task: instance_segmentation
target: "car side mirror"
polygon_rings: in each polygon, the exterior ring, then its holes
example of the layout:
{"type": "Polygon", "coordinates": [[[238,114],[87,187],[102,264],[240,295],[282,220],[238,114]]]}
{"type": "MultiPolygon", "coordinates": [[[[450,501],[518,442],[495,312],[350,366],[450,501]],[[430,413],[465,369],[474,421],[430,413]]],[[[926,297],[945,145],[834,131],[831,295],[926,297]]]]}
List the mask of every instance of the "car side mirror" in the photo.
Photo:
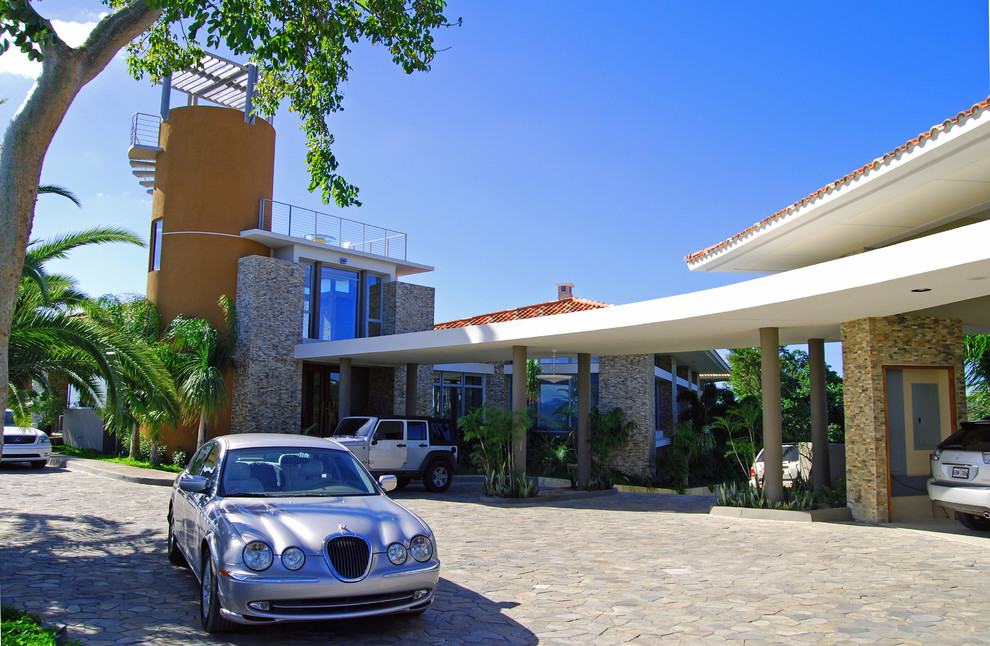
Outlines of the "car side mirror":
{"type": "Polygon", "coordinates": [[[384,475],[379,477],[379,485],[385,492],[389,492],[396,489],[398,485],[398,481],[396,475],[384,475]]]}
{"type": "Polygon", "coordinates": [[[205,476],[196,476],[183,473],[178,477],[178,486],[181,490],[193,493],[204,493],[209,487],[210,482],[205,476]]]}

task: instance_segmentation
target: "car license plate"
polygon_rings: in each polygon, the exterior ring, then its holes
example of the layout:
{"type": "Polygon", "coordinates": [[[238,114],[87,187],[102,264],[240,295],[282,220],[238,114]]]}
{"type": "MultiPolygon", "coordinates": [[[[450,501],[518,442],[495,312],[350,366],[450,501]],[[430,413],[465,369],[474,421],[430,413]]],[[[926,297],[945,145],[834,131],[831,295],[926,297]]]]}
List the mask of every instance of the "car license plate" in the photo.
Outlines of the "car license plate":
{"type": "Polygon", "coordinates": [[[952,478],[965,479],[969,478],[969,467],[952,467],[952,472],[951,474],[952,478]]]}

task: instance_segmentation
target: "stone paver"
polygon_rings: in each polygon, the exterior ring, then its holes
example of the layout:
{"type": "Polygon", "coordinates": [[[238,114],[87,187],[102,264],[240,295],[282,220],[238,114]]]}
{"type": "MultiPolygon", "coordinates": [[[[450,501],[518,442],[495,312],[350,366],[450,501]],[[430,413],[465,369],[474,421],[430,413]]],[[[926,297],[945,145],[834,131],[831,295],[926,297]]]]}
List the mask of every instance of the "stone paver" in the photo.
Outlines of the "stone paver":
{"type": "Polygon", "coordinates": [[[664,639],[681,643],[990,644],[990,537],[963,540],[888,527],[730,519],[707,516],[711,498],[626,494],[575,500],[560,498],[537,505],[482,505],[476,483],[458,483],[444,496],[431,495],[414,485],[394,496],[428,521],[437,535],[442,563],[441,582],[434,607],[420,618],[392,618],[247,628],[218,638],[205,635],[198,625],[197,584],[189,571],[169,565],[165,555],[165,516],[169,489],[53,467],[38,472],[14,467],[0,470],[0,592],[4,603],[37,612],[50,621],[68,624],[70,636],[87,644],[411,644],[652,644],[664,639]]]}

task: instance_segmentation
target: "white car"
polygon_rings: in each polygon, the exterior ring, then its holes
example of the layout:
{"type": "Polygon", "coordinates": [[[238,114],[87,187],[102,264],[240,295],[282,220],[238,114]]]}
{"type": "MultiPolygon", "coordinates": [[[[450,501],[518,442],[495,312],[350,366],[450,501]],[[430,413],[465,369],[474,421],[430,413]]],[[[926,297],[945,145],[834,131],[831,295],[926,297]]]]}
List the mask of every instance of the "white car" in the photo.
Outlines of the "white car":
{"type": "Polygon", "coordinates": [[[12,411],[8,409],[5,413],[3,433],[2,462],[29,462],[32,468],[39,469],[44,468],[51,453],[51,443],[47,434],[40,430],[32,427],[16,426],[12,411]]]}
{"type": "MultiPolygon", "coordinates": [[[[811,456],[810,443],[805,442],[798,444],[782,444],[782,474],[784,486],[791,486],[794,480],[800,475],[806,479],[810,471],[811,456]],[[805,464],[801,465],[803,460],[805,464]]],[[[761,449],[751,467],[750,478],[750,484],[755,488],[758,484],[763,485],[765,469],[764,456],[765,449],[761,449]]]]}
{"type": "Polygon", "coordinates": [[[938,444],[931,457],[931,469],[932,477],[927,483],[927,489],[930,499],[942,507],[955,511],[957,519],[966,527],[973,530],[990,531],[990,418],[977,421],[962,423],[960,429],[938,444]]]}

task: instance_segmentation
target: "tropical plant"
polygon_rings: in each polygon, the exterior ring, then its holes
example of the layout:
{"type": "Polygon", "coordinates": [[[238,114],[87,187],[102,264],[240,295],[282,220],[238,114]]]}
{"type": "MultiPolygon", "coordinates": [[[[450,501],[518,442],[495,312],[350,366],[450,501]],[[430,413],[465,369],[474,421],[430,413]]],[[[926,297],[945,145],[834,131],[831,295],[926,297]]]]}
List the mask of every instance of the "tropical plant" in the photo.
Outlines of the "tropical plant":
{"type": "Polygon", "coordinates": [[[676,425],[674,434],[670,437],[670,444],[664,448],[662,455],[662,468],[666,475],[665,480],[675,488],[682,489],[694,485],[693,479],[704,471],[700,466],[707,460],[711,458],[716,445],[715,437],[706,429],[698,429],[689,421],[683,421],[676,425]]]}
{"type": "Polygon", "coordinates": [[[487,404],[458,419],[458,426],[463,432],[465,440],[476,447],[470,458],[483,469],[485,476],[482,485],[482,490],[485,495],[496,497],[531,497],[539,492],[527,479],[515,477],[512,471],[512,439],[514,430],[529,425],[526,420],[521,421],[515,412],[503,407],[491,406],[487,404]]]}
{"type": "Polygon", "coordinates": [[[237,335],[237,319],[234,304],[229,297],[223,294],[217,302],[225,318],[224,330],[218,330],[206,320],[179,315],[170,323],[165,336],[172,346],[167,359],[174,377],[182,409],[182,418],[188,422],[198,421],[197,449],[207,440],[207,423],[217,418],[224,408],[228,398],[226,383],[227,372],[233,367],[233,358],[237,335]]]}
{"type": "MultiPolygon", "coordinates": [[[[811,441],[810,385],[810,362],[808,353],[801,350],[792,351],[782,346],[779,350],[780,364],[782,440],[786,442],[811,441]]],[[[730,351],[727,360],[732,369],[729,384],[736,397],[740,400],[748,395],[760,400],[762,391],[761,378],[761,350],[757,348],[739,348],[730,351]]],[[[826,404],[830,442],[844,442],[844,407],[842,379],[831,367],[826,367],[826,404]]]]}
{"type": "Polygon", "coordinates": [[[742,476],[741,480],[748,482],[750,474],[751,465],[755,462],[756,456],[762,443],[762,438],[757,428],[758,421],[762,413],[760,403],[754,396],[746,396],[734,407],[729,409],[724,415],[716,417],[713,423],[713,428],[718,428],[726,433],[726,456],[735,459],[742,476]]]}
{"type": "MultiPolygon", "coordinates": [[[[157,463],[161,429],[164,425],[174,423],[179,419],[180,407],[173,381],[166,372],[167,382],[150,391],[143,388],[141,382],[130,378],[126,371],[122,371],[125,377],[119,390],[122,401],[121,405],[112,407],[104,419],[108,429],[121,437],[130,437],[129,457],[136,459],[140,457],[140,426],[147,428],[153,445],[152,462],[157,463]]],[[[156,305],[142,296],[134,295],[122,297],[106,294],[87,307],[87,315],[107,326],[125,332],[130,338],[147,345],[164,366],[167,356],[162,337],[162,319],[156,305]]]]}
{"type": "Polygon", "coordinates": [[[990,417],[990,335],[965,335],[964,340],[964,353],[966,385],[968,390],[967,405],[968,417],[972,420],[990,417]]]}
{"type": "Polygon", "coordinates": [[[626,419],[624,411],[619,407],[603,413],[596,408],[590,412],[589,425],[590,429],[589,446],[591,461],[591,475],[588,482],[584,483],[584,487],[589,490],[610,489],[614,484],[611,475],[611,465],[610,460],[612,452],[625,444],[631,432],[635,430],[636,426],[635,422],[626,419]]]}
{"type": "Polygon", "coordinates": [[[57,391],[65,384],[70,384],[79,390],[84,399],[111,414],[119,414],[124,402],[122,391],[128,379],[150,393],[169,388],[170,378],[161,363],[147,345],[102,320],[89,316],[90,304],[86,296],[76,289],[74,280],[67,276],[47,273],[44,268],[47,261],[64,257],[73,249],[84,245],[123,242],[141,245],[140,239],[124,230],[108,228],[96,228],[43,241],[32,241],[27,253],[31,263],[41,272],[45,289],[33,277],[20,280],[10,339],[8,395],[11,408],[17,408],[23,416],[37,401],[47,396],[65,397],[57,391]]]}

